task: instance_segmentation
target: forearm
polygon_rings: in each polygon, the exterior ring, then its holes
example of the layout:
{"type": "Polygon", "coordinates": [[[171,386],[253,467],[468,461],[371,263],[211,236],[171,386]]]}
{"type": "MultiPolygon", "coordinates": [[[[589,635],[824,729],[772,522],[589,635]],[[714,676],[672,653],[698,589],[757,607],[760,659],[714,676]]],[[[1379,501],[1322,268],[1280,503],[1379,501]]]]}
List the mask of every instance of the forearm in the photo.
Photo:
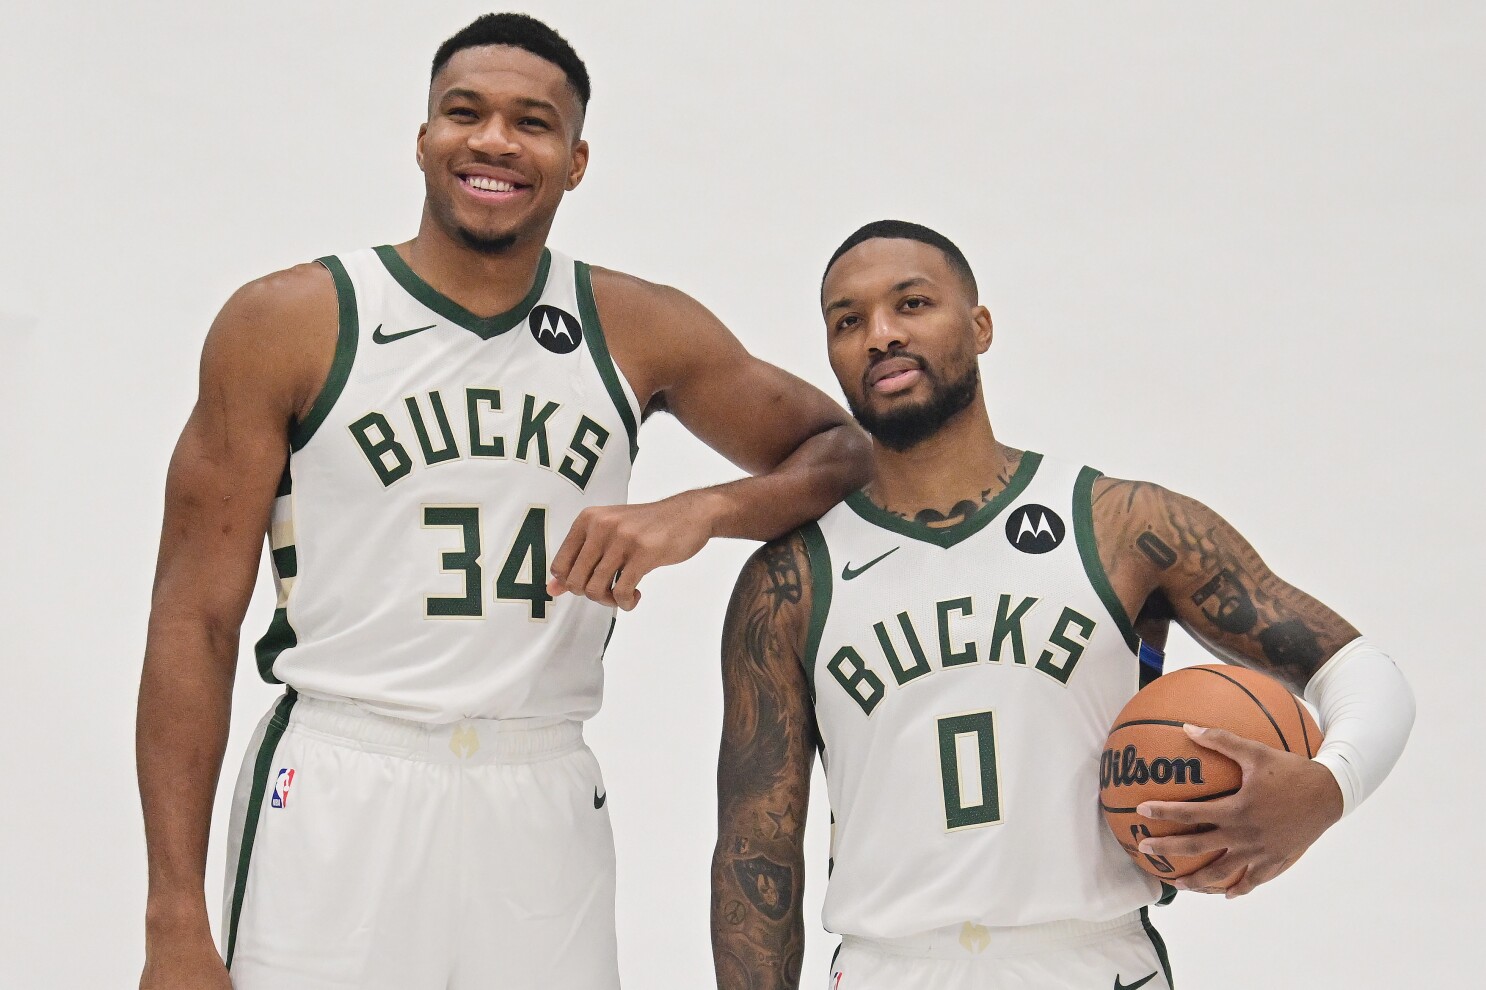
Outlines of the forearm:
{"type": "Polygon", "coordinates": [[[141,680],[136,723],[136,761],[148,856],[147,930],[151,934],[209,935],[205,904],[204,873],[213,804],[228,732],[237,643],[236,630],[214,634],[208,626],[195,620],[153,620],[141,680]]]}
{"type": "Polygon", "coordinates": [[[719,990],[798,990],[804,947],[802,898],[803,860],[798,838],[771,840],[723,825],[712,862],[711,928],[715,968],[719,990]]]}
{"type": "Polygon", "coordinates": [[[806,522],[817,518],[868,481],[870,444],[865,435],[852,424],[840,423],[808,438],[770,472],[682,495],[703,500],[712,522],[710,535],[766,541],[774,539],[806,522]]]}

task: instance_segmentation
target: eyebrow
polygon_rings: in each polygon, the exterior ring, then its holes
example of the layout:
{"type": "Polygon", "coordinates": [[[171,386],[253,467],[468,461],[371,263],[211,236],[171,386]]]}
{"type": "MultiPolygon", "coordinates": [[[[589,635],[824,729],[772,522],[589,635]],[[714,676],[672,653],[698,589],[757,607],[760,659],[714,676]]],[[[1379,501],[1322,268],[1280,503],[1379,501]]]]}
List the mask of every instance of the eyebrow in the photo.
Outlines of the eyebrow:
{"type": "MultiPolygon", "coordinates": [[[[918,285],[924,285],[929,284],[929,280],[922,277],[913,277],[897,283],[890,288],[889,293],[897,293],[918,285]]],[[[855,300],[843,297],[830,302],[825,308],[825,312],[829,313],[840,308],[848,308],[855,305],[855,300]]]]}
{"type": "Polygon", "coordinates": [[[517,105],[530,109],[540,109],[548,111],[556,115],[561,116],[561,111],[557,106],[549,101],[533,98],[524,97],[518,98],[514,101],[517,105]]]}
{"type": "Polygon", "coordinates": [[[440,95],[439,105],[443,105],[451,100],[458,99],[468,100],[472,102],[483,103],[484,99],[480,93],[467,88],[451,88],[440,95]]]}
{"type": "MultiPolygon", "coordinates": [[[[456,87],[445,91],[440,98],[439,105],[443,105],[453,100],[466,100],[483,105],[486,101],[484,95],[470,88],[456,87]]],[[[520,97],[512,101],[521,108],[543,110],[561,117],[561,111],[557,106],[549,101],[530,97],[520,97]]]]}

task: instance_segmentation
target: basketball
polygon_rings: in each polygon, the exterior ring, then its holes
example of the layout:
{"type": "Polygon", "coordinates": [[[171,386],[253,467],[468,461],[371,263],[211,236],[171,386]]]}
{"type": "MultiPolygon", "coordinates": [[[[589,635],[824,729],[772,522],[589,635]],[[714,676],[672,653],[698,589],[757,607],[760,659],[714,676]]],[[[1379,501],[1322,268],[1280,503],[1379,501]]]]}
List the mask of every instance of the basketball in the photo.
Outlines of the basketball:
{"type": "Polygon", "coordinates": [[[1116,839],[1140,868],[1158,879],[1170,880],[1188,875],[1216,859],[1221,851],[1193,857],[1165,857],[1145,855],[1136,848],[1142,838],[1194,831],[1182,823],[1149,819],[1135,813],[1142,801],[1207,801],[1236,793],[1242,781],[1239,765],[1216,751],[1202,747],[1185,734],[1183,723],[1222,729],[1269,746],[1312,757],[1321,741],[1320,728],[1298,699],[1278,680],[1250,669],[1223,664],[1209,664],[1180,669],[1159,678],[1135,695],[1116,717],[1100,761],[1100,807],[1116,839]]]}

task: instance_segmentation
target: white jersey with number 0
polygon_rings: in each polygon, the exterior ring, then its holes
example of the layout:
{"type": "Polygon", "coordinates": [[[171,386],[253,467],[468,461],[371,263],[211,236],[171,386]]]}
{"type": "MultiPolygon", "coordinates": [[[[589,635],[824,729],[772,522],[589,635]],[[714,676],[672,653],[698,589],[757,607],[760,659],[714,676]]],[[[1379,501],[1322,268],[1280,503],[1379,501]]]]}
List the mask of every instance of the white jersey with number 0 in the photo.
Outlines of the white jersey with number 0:
{"type": "Polygon", "coordinates": [[[339,337],[330,377],[308,416],[291,430],[291,456],[273,511],[269,537],[278,591],[276,615],[257,651],[261,673],[306,695],[351,700],[379,713],[432,723],[474,717],[586,719],[598,709],[602,688],[602,657],[614,610],[571,595],[551,600],[544,591],[550,560],[583,507],[626,502],[638,418],[635,397],[609,355],[594,304],[588,267],[547,250],[528,296],[509,312],[488,318],[476,316],[430,287],[388,246],[321,260],[333,277],[339,305],[339,337]]]}
{"type": "Polygon", "coordinates": [[[1097,473],[1028,453],[1003,492],[961,523],[938,530],[887,514],[858,492],[804,531],[811,564],[814,607],[806,663],[820,729],[833,818],[832,865],[823,918],[831,932],[870,938],[898,938],[948,926],[1018,926],[1058,920],[1114,918],[1156,900],[1160,886],[1135,868],[1104,823],[1097,800],[1100,757],[1111,722],[1141,683],[1137,640],[1099,562],[1093,539],[1090,491],[1097,473]]]}

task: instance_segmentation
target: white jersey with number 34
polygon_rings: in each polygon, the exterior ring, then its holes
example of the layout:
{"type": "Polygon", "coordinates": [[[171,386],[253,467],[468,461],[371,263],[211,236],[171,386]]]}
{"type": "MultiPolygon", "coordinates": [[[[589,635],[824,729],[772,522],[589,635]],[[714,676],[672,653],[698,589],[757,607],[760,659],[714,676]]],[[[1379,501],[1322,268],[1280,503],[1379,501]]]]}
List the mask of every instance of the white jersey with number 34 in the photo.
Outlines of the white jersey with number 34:
{"type": "Polygon", "coordinates": [[[1140,685],[1138,642],[1099,562],[1093,539],[1090,491],[1097,472],[1028,453],[1003,492],[962,523],[935,529],[886,513],[858,492],[804,531],[811,564],[814,609],[805,662],[822,739],[833,820],[832,865],[824,912],[828,930],[861,937],[898,938],[953,925],[1016,926],[1059,920],[1113,918],[1157,899],[1159,887],[1133,866],[1102,820],[1098,804],[1099,760],[1111,721],[1140,685]]]}
{"type": "Polygon", "coordinates": [[[310,413],[291,432],[291,455],[273,510],[269,537],[279,598],[271,628],[257,647],[260,672],[307,695],[352,700],[375,712],[434,723],[474,717],[586,718],[598,710],[602,689],[602,657],[614,610],[575,596],[550,599],[545,590],[550,560],[583,507],[625,502],[639,416],[634,395],[610,358],[594,304],[588,266],[545,251],[530,294],[509,312],[482,319],[430,287],[388,246],[320,260],[333,276],[339,304],[339,337],[330,377],[310,413]]]}

